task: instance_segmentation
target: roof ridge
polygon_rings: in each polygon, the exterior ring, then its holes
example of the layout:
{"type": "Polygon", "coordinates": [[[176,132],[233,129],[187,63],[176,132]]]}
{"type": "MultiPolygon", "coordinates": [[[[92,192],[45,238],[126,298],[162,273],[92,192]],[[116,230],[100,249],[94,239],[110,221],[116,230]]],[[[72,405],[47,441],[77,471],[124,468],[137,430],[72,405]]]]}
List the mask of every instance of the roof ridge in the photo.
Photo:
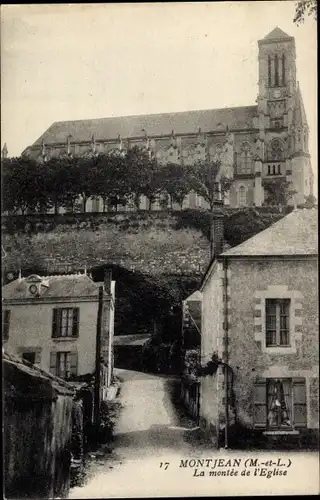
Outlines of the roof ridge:
{"type": "Polygon", "coordinates": [[[130,115],[108,116],[101,117],[97,118],[88,118],[69,120],[62,120],[53,122],[50,126],[51,127],[56,124],[76,122],[94,121],[103,120],[107,120],[119,118],[137,118],[149,116],[159,116],[175,114],[179,114],[197,112],[211,112],[224,110],[231,109],[256,108],[257,108],[257,105],[251,105],[233,106],[226,106],[219,108],[215,108],[195,109],[180,111],[171,111],[152,113],[145,113],[130,115]]]}

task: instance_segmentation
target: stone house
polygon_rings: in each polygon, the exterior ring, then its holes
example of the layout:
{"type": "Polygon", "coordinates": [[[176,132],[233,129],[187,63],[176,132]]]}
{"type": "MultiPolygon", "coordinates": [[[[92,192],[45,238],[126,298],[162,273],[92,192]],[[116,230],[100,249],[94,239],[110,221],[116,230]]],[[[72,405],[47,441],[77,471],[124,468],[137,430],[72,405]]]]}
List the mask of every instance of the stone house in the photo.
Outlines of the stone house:
{"type": "Polygon", "coordinates": [[[39,367],[63,379],[73,380],[94,374],[96,365],[96,340],[99,294],[99,288],[103,288],[102,296],[101,363],[101,397],[104,398],[111,381],[113,369],[113,343],[114,329],[115,283],[109,276],[104,283],[96,283],[85,273],[52,276],[44,276],[32,275],[24,278],[20,277],[2,288],[3,330],[3,347],[6,352],[17,355],[39,367]]]}
{"type": "MultiPolygon", "coordinates": [[[[258,57],[257,78],[258,84],[256,105],[144,115],[55,122],[31,145],[21,153],[44,163],[52,157],[88,156],[118,152],[122,154],[135,146],[145,149],[161,163],[180,163],[188,166],[199,160],[221,161],[223,173],[233,179],[228,202],[233,207],[267,204],[271,182],[285,180],[292,183],[295,190],[293,204],[303,204],[306,196],[313,193],[313,174],[308,146],[309,130],[301,92],[297,81],[295,39],[277,27],[258,42],[258,57]]],[[[192,191],[186,196],[183,208],[207,207],[205,200],[192,191]]],[[[103,201],[98,197],[91,197],[86,211],[99,212],[103,211],[103,201]]],[[[141,197],[141,208],[145,209],[147,205],[146,197],[141,197]]],[[[160,202],[154,204],[153,209],[160,210],[160,202]]],[[[6,147],[2,156],[8,155],[6,147]]],[[[133,210],[128,205],[123,210],[133,210]]]]}
{"type": "Polygon", "coordinates": [[[317,281],[317,210],[297,209],[265,230],[241,244],[224,252],[222,244],[223,232],[222,218],[217,215],[214,222],[215,240],[215,255],[203,279],[200,289],[203,295],[202,313],[201,362],[204,367],[212,366],[212,371],[201,379],[200,425],[210,436],[215,445],[219,446],[219,435],[227,447],[234,428],[241,429],[238,437],[246,432],[267,441],[298,438],[299,442],[311,439],[319,433],[319,349],[317,281]]]}

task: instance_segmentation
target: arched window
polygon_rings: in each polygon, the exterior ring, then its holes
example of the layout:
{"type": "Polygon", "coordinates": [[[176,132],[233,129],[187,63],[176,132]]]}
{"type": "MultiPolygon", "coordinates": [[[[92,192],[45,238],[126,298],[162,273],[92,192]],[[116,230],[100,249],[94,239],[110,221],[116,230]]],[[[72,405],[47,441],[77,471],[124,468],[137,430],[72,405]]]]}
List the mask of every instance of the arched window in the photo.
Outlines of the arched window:
{"type": "Polygon", "coordinates": [[[268,85],[271,86],[271,58],[269,54],[268,57],[268,85]]]}
{"type": "Polygon", "coordinates": [[[245,187],[244,186],[240,186],[238,192],[238,206],[246,206],[247,204],[247,192],[245,187]]]}
{"type": "Polygon", "coordinates": [[[251,174],[252,172],[252,157],[250,145],[249,143],[243,143],[241,150],[239,163],[238,168],[238,173],[241,174],[251,174]]]}
{"type": "Polygon", "coordinates": [[[279,63],[278,56],[279,55],[275,54],[275,86],[279,86],[279,63]]]}
{"type": "Polygon", "coordinates": [[[282,58],[282,85],[285,85],[285,56],[283,53],[282,58]]]}
{"type": "Polygon", "coordinates": [[[283,161],[284,159],[284,150],[282,142],[279,139],[275,139],[269,144],[268,149],[268,160],[274,161],[276,162],[283,161]]]}

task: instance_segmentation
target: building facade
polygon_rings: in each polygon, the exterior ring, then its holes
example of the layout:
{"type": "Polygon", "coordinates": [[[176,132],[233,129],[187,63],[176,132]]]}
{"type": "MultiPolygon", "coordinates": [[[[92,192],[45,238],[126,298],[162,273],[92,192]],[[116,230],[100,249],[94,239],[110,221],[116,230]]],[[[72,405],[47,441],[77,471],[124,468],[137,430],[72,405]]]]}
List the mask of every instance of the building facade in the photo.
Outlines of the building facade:
{"type": "MultiPolygon", "coordinates": [[[[96,366],[96,338],[98,311],[99,288],[102,284],[93,282],[91,278],[85,274],[40,277],[36,275],[32,275],[26,278],[18,278],[3,287],[3,349],[10,354],[19,356],[46,371],[65,380],[75,380],[80,376],[94,374],[96,366]]],[[[111,382],[113,366],[114,305],[115,297],[115,282],[104,285],[101,338],[101,354],[103,361],[101,369],[101,396],[105,397],[105,393],[111,382]]]]}
{"type": "MultiPolygon", "coordinates": [[[[305,203],[305,197],[313,193],[313,176],[308,148],[309,130],[301,94],[296,77],[296,61],[295,40],[277,27],[259,42],[259,85],[256,105],[240,107],[160,114],[59,122],[54,122],[34,144],[26,148],[23,154],[44,162],[51,157],[68,155],[79,156],[90,154],[121,152],[136,146],[146,149],[162,163],[172,162],[187,165],[200,160],[212,161],[220,159],[222,171],[234,179],[226,202],[235,207],[268,204],[268,187],[272,181],[288,180],[296,192],[292,200],[293,205],[305,203]]],[[[184,207],[206,207],[204,200],[193,192],[186,197],[184,207]]],[[[88,211],[102,211],[103,201],[97,198],[89,201],[88,211]]],[[[141,199],[141,208],[146,208],[146,199],[141,199]]],[[[155,209],[159,209],[160,205],[155,204],[155,209]]]]}
{"type": "Polygon", "coordinates": [[[316,295],[318,270],[317,251],[317,211],[306,210],[296,210],[281,220],[242,244],[222,253],[210,266],[202,283],[201,290],[203,295],[202,310],[201,360],[204,365],[214,357],[220,360],[216,372],[201,378],[201,398],[200,409],[201,425],[210,435],[214,443],[218,444],[218,438],[226,427],[239,426],[243,429],[258,433],[264,438],[279,439],[285,438],[312,439],[319,434],[319,360],[318,300],[316,295]]]}

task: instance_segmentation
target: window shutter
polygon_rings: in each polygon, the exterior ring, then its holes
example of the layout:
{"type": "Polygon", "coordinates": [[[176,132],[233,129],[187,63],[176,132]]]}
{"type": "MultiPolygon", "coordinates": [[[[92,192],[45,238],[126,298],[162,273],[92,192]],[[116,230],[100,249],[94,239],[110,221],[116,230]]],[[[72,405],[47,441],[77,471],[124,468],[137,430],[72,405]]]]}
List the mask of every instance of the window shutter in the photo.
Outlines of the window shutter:
{"type": "Polygon", "coordinates": [[[57,373],[57,353],[53,351],[53,352],[50,353],[50,373],[54,375],[58,374],[57,373]]]}
{"type": "Polygon", "coordinates": [[[70,355],[70,373],[73,375],[77,375],[78,367],[78,356],[77,352],[71,352],[70,355]]]}
{"type": "Polygon", "coordinates": [[[306,394],[306,383],[305,378],[293,378],[292,382],[293,394],[293,421],[294,427],[298,428],[307,426],[307,417],[306,394]]]}
{"type": "Polygon", "coordinates": [[[41,349],[37,349],[35,352],[35,364],[40,364],[41,360],[41,349]]]}
{"type": "Polygon", "coordinates": [[[265,428],[267,421],[267,396],[266,383],[266,379],[258,379],[254,382],[253,393],[253,419],[254,427],[259,428],[265,428]]]}
{"type": "Polygon", "coordinates": [[[74,337],[78,337],[79,333],[79,308],[74,308],[73,311],[73,318],[72,335],[74,337]]]}
{"type": "Polygon", "coordinates": [[[8,340],[9,336],[10,320],[11,311],[9,310],[5,310],[4,312],[4,316],[3,333],[3,338],[4,340],[8,340]]]}
{"type": "Polygon", "coordinates": [[[52,337],[59,337],[60,321],[61,316],[61,312],[59,309],[55,308],[53,309],[52,328],[52,337]]]}

